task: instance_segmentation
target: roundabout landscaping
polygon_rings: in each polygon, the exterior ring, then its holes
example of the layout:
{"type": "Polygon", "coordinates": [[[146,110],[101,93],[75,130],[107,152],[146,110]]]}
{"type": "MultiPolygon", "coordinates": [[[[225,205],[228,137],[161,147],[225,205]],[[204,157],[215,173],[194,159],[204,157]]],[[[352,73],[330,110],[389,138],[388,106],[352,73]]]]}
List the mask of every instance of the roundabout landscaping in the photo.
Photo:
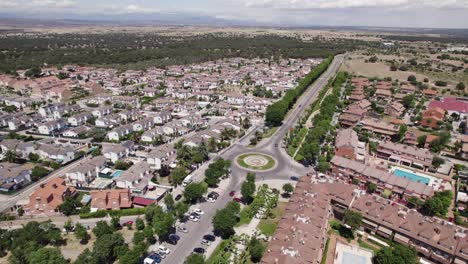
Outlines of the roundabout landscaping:
{"type": "Polygon", "coordinates": [[[276,162],[274,158],[268,155],[259,153],[246,153],[240,155],[236,157],[236,163],[241,167],[245,169],[256,171],[266,171],[272,169],[276,166],[276,162]]]}

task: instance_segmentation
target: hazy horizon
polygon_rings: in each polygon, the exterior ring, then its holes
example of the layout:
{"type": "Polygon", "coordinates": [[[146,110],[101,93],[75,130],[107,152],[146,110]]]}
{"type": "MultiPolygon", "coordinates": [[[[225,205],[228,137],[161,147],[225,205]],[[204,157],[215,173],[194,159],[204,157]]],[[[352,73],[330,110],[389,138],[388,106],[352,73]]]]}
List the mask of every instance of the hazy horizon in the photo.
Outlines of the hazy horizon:
{"type": "Polygon", "coordinates": [[[468,12],[468,0],[455,0],[440,2],[431,0],[427,1],[421,0],[412,1],[406,0],[330,0],[243,0],[229,2],[218,0],[201,0],[197,1],[179,0],[170,1],[166,0],[151,1],[147,0],[125,0],[121,1],[99,0],[95,1],[81,0],[0,0],[1,13],[4,17],[27,18],[54,19],[98,20],[109,21],[161,21],[186,23],[277,26],[304,27],[319,26],[395,27],[402,28],[468,28],[468,20],[466,16],[468,12]]]}

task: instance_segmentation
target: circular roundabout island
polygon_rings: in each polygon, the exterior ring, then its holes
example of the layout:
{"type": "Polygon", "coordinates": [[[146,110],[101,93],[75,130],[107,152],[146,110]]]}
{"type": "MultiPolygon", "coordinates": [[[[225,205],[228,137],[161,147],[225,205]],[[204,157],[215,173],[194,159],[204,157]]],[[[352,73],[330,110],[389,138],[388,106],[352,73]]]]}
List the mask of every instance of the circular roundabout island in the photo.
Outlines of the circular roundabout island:
{"type": "Polygon", "coordinates": [[[276,165],[276,162],[274,158],[268,155],[259,153],[246,153],[240,155],[236,157],[236,163],[241,167],[248,170],[259,171],[265,171],[273,169],[276,165]]]}

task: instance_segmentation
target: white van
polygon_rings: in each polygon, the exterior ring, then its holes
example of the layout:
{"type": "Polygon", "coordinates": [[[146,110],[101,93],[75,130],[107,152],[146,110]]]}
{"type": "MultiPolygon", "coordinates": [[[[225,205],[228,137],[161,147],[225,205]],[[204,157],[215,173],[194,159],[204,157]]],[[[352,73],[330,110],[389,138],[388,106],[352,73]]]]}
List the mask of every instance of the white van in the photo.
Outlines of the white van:
{"type": "Polygon", "coordinates": [[[188,175],[183,181],[182,186],[184,186],[184,187],[191,183],[192,181],[192,175],[188,175]]]}

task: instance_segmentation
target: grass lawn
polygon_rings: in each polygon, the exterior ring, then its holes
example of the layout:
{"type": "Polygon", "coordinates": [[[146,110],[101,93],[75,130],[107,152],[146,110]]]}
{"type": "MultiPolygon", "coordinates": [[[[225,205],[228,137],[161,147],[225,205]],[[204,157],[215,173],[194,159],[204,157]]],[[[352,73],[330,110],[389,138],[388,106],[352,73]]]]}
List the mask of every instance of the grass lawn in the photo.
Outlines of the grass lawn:
{"type": "Polygon", "coordinates": [[[263,134],[263,138],[268,138],[270,137],[277,131],[278,127],[271,127],[273,128],[269,128],[268,131],[267,131],[263,134]]]}
{"type": "Polygon", "coordinates": [[[226,260],[228,259],[230,255],[230,251],[225,251],[225,248],[228,247],[231,241],[229,240],[222,240],[214,250],[210,256],[205,262],[207,264],[223,263],[227,263],[227,261],[225,262],[221,262],[218,260],[226,260]]]}
{"type": "Polygon", "coordinates": [[[367,243],[363,241],[361,241],[360,243],[359,241],[359,246],[362,248],[368,249],[372,251],[373,251],[374,256],[379,250],[380,249],[367,243]]]}
{"type": "Polygon", "coordinates": [[[261,154],[255,153],[246,153],[248,154],[243,154],[238,157],[237,159],[237,163],[241,166],[248,169],[259,170],[267,170],[273,168],[275,165],[275,161],[269,156],[261,154]],[[247,164],[244,160],[246,158],[250,156],[259,156],[266,159],[267,161],[267,163],[263,166],[252,166],[247,164]]]}
{"type": "Polygon", "coordinates": [[[267,236],[272,236],[274,233],[276,229],[277,225],[283,214],[285,210],[287,203],[285,202],[278,202],[277,208],[273,208],[271,212],[273,213],[275,217],[273,218],[262,219],[257,227],[260,231],[263,234],[267,236]]]}
{"type": "Polygon", "coordinates": [[[250,208],[247,204],[241,211],[239,215],[239,222],[235,225],[236,227],[249,224],[253,218],[249,217],[248,212],[250,209],[250,208]]]}

